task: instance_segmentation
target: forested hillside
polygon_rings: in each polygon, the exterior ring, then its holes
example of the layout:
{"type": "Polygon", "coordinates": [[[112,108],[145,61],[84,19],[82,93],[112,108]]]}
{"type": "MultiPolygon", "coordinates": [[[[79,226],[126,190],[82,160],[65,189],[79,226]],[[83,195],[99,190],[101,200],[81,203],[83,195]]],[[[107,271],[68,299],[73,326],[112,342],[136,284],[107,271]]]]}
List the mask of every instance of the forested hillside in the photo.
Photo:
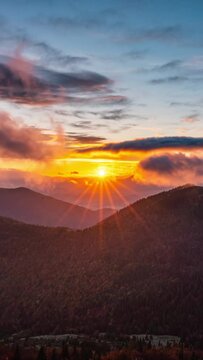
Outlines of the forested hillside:
{"type": "Polygon", "coordinates": [[[203,294],[203,188],[190,186],[179,188],[141,200],[89,229],[75,232],[60,228],[53,229],[23,224],[4,218],[0,219],[0,329],[4,334],[26,330],[29,334],[66,333],[72,329],[76,331],[91,332],[95,330],[112,332],[133,333],[151,332],[161,334],[165,333],[177,335],[188,334],[199,334],[203,332],[203,316],[202,312],[203,294]]]}

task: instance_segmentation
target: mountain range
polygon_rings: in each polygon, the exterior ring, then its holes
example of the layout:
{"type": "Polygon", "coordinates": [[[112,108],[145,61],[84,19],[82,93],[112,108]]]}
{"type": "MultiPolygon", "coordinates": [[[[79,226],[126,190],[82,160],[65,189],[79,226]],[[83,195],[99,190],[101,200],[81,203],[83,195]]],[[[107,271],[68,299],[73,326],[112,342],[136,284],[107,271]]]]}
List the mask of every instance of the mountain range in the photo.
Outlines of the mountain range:
{"type": "Polygon", "coordinates": [[[0,216],[8,217],[20,221],[31,224],[56,227],[59,226],[67,227],[73,229],[83,229],[94,225],[103,219],[111,215],[115,210],[107,208],[99,210],[93,210],[56,199],[31,190],[30,189],[21,187],[13,189],[0,188],[0,216]]]}
{"type": "Polygon", "coordinates": [[[35,334],[67,333],[71,331],[89,333],[96,331],[126,333],[147,333],[182,335],[203,334],[203,315],[202,311],[203,295],[203,188],[195,186],[184,186],[143,199],[119,211],[91,228],[79,231],[72,231],[66,228],[53,228],[30,225],[0,217],[0,328],[3,335],[23,331],[28,335],[35,334]]]}

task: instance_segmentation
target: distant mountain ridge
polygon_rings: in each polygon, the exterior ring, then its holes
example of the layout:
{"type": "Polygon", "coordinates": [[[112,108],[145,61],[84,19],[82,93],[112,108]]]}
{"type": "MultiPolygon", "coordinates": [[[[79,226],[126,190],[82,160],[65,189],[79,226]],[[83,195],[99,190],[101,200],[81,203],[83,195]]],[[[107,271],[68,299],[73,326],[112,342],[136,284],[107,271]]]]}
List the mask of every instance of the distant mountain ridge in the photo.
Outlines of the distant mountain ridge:
{"type": "Polygon", "coordinates": [[[0,218],[0,291],[0,328],[3,335],[24,330],[29,334],[67,333],[72,329],[78,332],[89,333],[96,331],[126,333],[145,333],[183,335],[203,334],[203,315],[202,311],[203,297],[203,187],[185,186],[141,200],[126,208],[121,210],[97,225],[82,231],[71,231],[64,228],[49,228],[18,223],[9,219],[0,218]]]}
{"type": "Polygon", "coordinates": [[[94,225],[110,215],[115,211],[111,209],[91,210],[84,207],[68,203],[23,187],[12,189],[0,188],[0,216],[12,218],[26,223],[53,227],[60,226],[68,227],[74,229],[83,229],[94,225]]]}

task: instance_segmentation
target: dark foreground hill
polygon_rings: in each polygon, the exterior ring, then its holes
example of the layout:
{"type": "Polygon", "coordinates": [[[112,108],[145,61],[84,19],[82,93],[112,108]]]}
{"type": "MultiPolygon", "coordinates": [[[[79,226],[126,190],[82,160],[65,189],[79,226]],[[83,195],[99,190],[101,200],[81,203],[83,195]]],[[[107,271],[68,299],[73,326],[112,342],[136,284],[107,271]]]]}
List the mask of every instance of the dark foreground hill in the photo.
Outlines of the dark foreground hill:
{"type": "Polygon", "coordinates": [[[203,326],[203,187],[183,187],[142,200],[114,215],[93,228],[81,231],[72,232],[65,229],[53,229],[28,225],[1,218],[0,226],[0,328],[2,333],[10,333],[25,330],[29,333],[66,333],[72,329],[85,332],[100,331],[138,333],[147,332],[165,334],[203,334],[203,326]]]}
{"type": "Polygon", "coordinates": [[[103,219],[111,215],[114,211],[111,209],[104,209],[101,212],[88,209],[59,200],[53,198],[36,192],[26,188],[22,188],[10,189],[0,188],[0,216],[9,217],[26,223],[53,227],[60,226],[68,227],[74,229],[83,229],[94,225],[103,219]]]}

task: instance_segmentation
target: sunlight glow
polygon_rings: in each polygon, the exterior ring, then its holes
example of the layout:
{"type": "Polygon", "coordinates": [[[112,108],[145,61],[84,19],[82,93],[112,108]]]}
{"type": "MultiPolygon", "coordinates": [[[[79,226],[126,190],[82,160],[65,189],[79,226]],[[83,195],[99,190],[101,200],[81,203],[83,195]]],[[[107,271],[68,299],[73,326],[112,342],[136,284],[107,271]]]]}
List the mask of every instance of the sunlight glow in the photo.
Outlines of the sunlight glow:
{"type": "Polygon", "coordinates": [[[99,167],[97,170],[97,176],[101,178],[103,178],[107,176],[107,171],[105,167],[99,167]]]}

